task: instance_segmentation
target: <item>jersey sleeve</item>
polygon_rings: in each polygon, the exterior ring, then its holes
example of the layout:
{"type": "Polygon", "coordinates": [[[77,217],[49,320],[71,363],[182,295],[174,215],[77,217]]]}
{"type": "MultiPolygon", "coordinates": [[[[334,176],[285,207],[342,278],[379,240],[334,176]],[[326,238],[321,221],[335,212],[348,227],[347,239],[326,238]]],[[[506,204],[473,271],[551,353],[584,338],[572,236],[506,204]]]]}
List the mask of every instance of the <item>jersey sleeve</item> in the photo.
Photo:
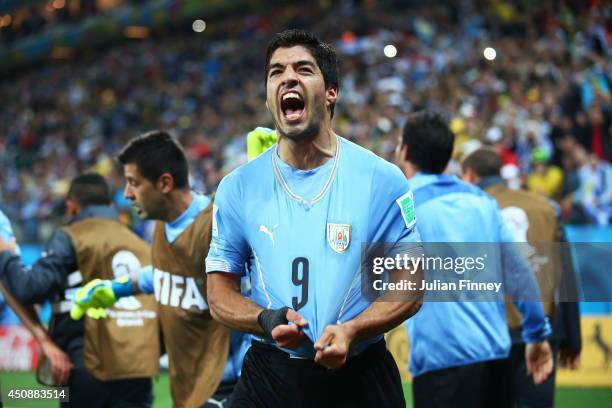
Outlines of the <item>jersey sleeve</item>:
{"type": "Polygon", "coordinates": [[[138,272],[138,288],[141,293],[150,294],[154,293],[153,272],[153,268],[150,264],[141,268],[138,272]]]}
{"type": "MultiPolygon", "coordinates": [[[[15,238],[9,219],[6,216],[1,210],[0,212],[0,238],[7,243],[13,241],[15,238]]],[[[19,246],[15,242],[15,248],[14,252],[18,255],[20,254],[20,250],[19,246]]]]}
{"type": "Polygon", "coordinates": [[[224,178],[220,184],[215,197],[213,206],[212,237],[209,251],[206,261],[206,273],[221,272],[236,274],[242,277],[245,273],[245,262],[249,253],[249,248],[242,227],[242,198],[240,192],[239,178],[233,173],[224,178]]]}
{"type": "Polygon", "coordinates": [[[420,257],[423,253],[423,248],[418,230],[413,195],[407,180],[400,170],[395,166],[389,164],[378,176],[373,178],[373,201],[370,212],[370,243],[384,243],[394,248],[396,252],[406,253],[411,257],[420,257]]]}

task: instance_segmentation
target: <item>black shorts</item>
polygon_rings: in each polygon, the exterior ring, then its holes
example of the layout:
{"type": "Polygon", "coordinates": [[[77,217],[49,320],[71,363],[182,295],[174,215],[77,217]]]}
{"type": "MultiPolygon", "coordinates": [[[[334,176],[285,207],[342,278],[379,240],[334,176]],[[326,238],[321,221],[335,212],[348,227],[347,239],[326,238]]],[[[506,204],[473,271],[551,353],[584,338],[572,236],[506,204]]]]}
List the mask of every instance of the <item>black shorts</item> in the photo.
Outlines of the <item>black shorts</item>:
{"type": "MultiPolygon", "coordinates": [[[[556,363],[553,367],[553,371],[543,383],[536,385],[532,376],[527,374],[525,355],[525,344],[519,343],[512,346],[508,359],[493,361],[489,363],[488,370],[491,378],[495,378],[497,381],[492,381],[488,383],[487,393],[489,400],[499,408],[510,408],[514,407],[521,408],[554,408],[555,375],[556,363]]],[[[558,347],[552,342],[553,361],[556,361],[558,347]]]]}
{"type": "Polygon", "coordinates": [[[245,356],[240,379],[230,398],[228,408],[257,407],[265,408],[308,407],[365,407],[381,407],[406,408],[399,371],[393,357],[386,348],[385,342],[381,340],[358,355],[348,359],[343,367],[336,369],[328,369],[311,360],[290,358],[288,354],[271,346],[254,341],[245,356]]]}
{"type": "Polygon", "coordinates": [[[536,386],[531,376],[527,375],[527,371],[525,363],[525,344],[513,345],[511,353],[508,359],[500,359],[465,365],[427,372],[414,378],[412,385],[414,408],[483,408],[494,407],[498,408],[525,407],[549,408],[554,406],[554,370],[543,384],[536,386]]]}
{"type": "Polygon", "coordinates": [[[413,378],[412,387],[414,408],[487,408],[485,379],[487,375],[487,362],[469,364],[426,372],[413,378]]]}
{"type": "Polygon", "coordinates": [[[230,381],[228,382],[221,382],[219,386],[215,392],[207,401],[201,408],[223,408],[227,407],[229,397],[233,391],[235,387],[236,383],[235,381],[230,381]]]}

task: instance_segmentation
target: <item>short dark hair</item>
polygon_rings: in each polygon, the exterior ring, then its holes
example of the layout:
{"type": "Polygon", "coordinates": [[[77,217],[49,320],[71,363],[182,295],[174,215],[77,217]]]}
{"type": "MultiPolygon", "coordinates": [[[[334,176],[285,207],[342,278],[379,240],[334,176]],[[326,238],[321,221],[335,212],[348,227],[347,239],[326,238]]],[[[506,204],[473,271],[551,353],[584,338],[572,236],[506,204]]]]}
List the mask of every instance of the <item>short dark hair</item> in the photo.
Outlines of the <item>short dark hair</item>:
{"type": "Polygon", "coordinates": [[[408,145],[408,160],[417,167],[420,171],[437,174],[442,173],[445,169],[452,154],[454,142],[454,135],[445,120],[440,114],[423,111],[412,114],[408,117],[403,129],[402,140],[402,145],[408,145]]]}
{"type": "Polygon", "coordinates": [[[486,148],[480,148],[473,152],[465,158],[462,164],[462,169],[464,170],[471,169],[481,178],[500,175],[502,164],[501,156],[493,149],[488,147],[486,148]]]}
{"type": "Polygon", "coordinates": [[[117,157],[118,162],[122,165],[131,164],[135,164],[140,174],[153,183],[157,181],[162,174],[167,173],[171,174],[174,180],[175,187],[180,189],[188,187],[188,164],[183,150],[179,143],[167,132],[159,130],[149,132],[145,133],[131,140],[120,152],[117,157]]]}
{"type": "MultiPolygon", "coordinates": [[[[265,83],[267,84],[270,61],[273,54],[278,48],[288,48],[296,46],[302,46],[310,51],[323,75],[325,87],[333,86],[339,91],[339,77],[338,60],[336,52],[332,45],[324,42],[320,40],[310,32],[298,29],[289,29],[276,34],[267,45],[265,65],[265,83]]],[[[331,106],[331,117],[333,117],[334,111],[334,103],[331,106]]]]}
{"type": "Polygon", "coordinates": [[[110,189],[104,178],[100,174],[94,173],[88,173],[77,176],[72,181],[66,198],[73,200],[82,208],[92,205],[109,205],[111,202],[111,196],[110,189]]]}

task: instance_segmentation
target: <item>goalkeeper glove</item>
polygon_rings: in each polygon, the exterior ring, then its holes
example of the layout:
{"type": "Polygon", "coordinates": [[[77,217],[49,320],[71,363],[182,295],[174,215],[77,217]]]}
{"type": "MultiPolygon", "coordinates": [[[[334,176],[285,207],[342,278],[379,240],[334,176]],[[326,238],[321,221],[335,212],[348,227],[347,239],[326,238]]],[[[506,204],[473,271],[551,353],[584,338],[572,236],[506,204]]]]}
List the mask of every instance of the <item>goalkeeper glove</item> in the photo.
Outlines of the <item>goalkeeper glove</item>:
{"type": "Polygon", "coordinates": [[[112,306],[119,298],[133,295],[133,290],[132,279],[128,276],[123,276],[112,281],[106,280],[94,279],[75,292],[73,300],[75,304],[71,311],[71,318],[78,321],[86,313],[94,319],[107,318],[105,308],[112,306]]]}
{"type": "Polygon", "coordinates": [[[247,134],[247,153],[248,161],[253,160],[270,147],[277,141],[277,136],[275,131],[271,129],[262,127],[258,127],[253,130],[247,134]]]}

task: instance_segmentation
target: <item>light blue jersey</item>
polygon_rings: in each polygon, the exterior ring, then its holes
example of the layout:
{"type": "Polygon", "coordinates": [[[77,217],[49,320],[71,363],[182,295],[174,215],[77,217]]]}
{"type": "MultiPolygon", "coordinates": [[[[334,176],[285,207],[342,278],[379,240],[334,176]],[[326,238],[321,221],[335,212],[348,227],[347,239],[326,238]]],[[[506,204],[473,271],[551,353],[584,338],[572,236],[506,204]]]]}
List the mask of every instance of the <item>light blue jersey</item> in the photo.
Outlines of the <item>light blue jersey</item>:
{"type": "MultiPolygon", "coordinates": [[[[406,322],[410,343],[410,370],[415,377],[430,371],[507,357],[511,345],[505,314],[504,302],[427,302],[427,294],[420,312],[406,322]]],[[[495,200],[478,188],[463,182],[453,176],[426,174],[419,173],[409,181],[413,190],[422,242],[465,242],[486,243],[513,242],[513,236],[503,221],[500,211],[495,200]]],[[[518,261],[510,245],[500,245],[501,259],[499,265],[487,264],[487,267],[499,269],[486,271],[492,276],[498,276],[498,282],[504,274],[504,282],[519,282],[522,290],[526,288],[537,291],[535,279],[527,263],[518,261]]],[[[526,342],[543,341],[550,335],[551,330],[540,303],[536,302],[514,302],[524,316],[523,327],[523,337],[526,342]]]]}
{"type": "MultiPolygon", "coordinates": [[[[7,243],[13,241],[15,238],[11,225],[9,220],[4,213],[0,209],[0,238],[7,243]]],[[[20,253],[20,249],[15,243],[15,253],[19,255],[20,253]]]]}
{"type": "MultiPolygon", "coordinates": [[[[207,261],[207,272],[223,272],[244,276],[244,265],[251,253],[254,257],[254,270],[249,274],[251,282],[251,299],[261,307],[275,309],[287,306],[299,312],[309,322],[305,332],[309,340],[298,350],[289,352],[304,357],[313,357],[313,345],[327,325],[345,322],[356,317],[371,304],[362,296],[359,270],[363,244],[376,242],[399,243],[420,242],[413,214],[405,211],[412,206],[412,198],[407,181],[398,168],[368,151],[338,136],[336,156],[318,168],[305,171],[294,169],[280,160],[276,145],[254,160],[236,169],[222,180],[217,192],[213,214],[213,236],[207,261]]],[[[423,249],[418,245],[415,250],[419,252],[423,249]]]]}
{"type": "MultiPolygon", "coordinates": [[[[9,220],[4,213],[0,209],[0,238],[7,243],[15,239],[11,225],[9,220]]],[[[20,320],[10,308],[5,314],[0,313],[0,323],[10,325],[15,325],[20,324],[20,320]]],[[[3,305],[5,302],[4,298],[0,292],[0,305],[3,305]]],[[[15,250],[17,254],[21,254],[18,246],[16,246],[15,250]]]]}

